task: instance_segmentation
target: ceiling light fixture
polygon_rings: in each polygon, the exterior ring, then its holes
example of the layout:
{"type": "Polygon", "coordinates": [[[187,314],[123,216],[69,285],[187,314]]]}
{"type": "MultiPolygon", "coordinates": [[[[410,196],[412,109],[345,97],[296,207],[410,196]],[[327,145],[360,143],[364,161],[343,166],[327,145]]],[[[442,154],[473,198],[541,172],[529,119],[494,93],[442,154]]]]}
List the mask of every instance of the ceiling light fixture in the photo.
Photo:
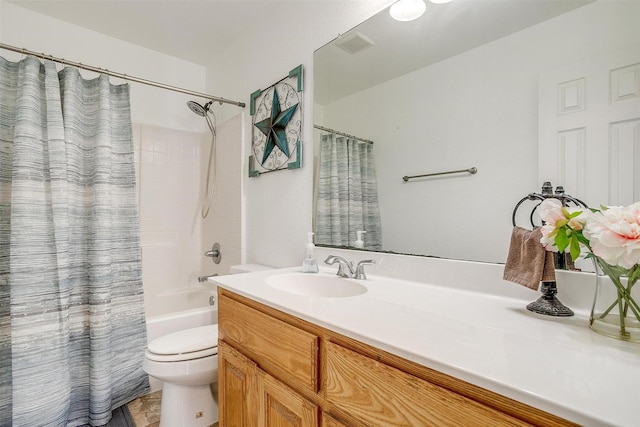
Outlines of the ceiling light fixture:
{"type": "Polygon", "coordinates": [[[451,2],[453,0],[428,0],[431,2],[437,4],[442,4],[451,2]]]}
{"type": "Polygon", "coordinates": [[[390,7],[389,12],[392,18],[399,21],[410,21],[418,18],[424,13],[426,6],[424,0],[399,0],[390,7]]]}

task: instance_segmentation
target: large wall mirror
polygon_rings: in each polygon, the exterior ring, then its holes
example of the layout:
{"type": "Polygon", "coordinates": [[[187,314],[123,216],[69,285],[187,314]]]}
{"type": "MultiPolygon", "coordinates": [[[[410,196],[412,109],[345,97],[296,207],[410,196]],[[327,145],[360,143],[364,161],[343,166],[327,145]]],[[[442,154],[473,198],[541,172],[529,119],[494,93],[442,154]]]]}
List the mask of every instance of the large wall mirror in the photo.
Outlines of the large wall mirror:
{"type": "Polygon", "coordinates": [[[567,193],[596,206],[613,202],[628,203],[640,199],[640,105],[638,90],[640,71],[640,0],[455,0],[448,4],[428,4],[424,16],[406,23],[393,20],[386,9],[314,52],[314,103],[316,188],[314,199],[316,243],[339,247],[358,247],[356,231],[373,227],[363,238],[363,249],[487,262],[505,263],[512,226],[511,216],[516,203],[530,192],[539,192],[544,180],[564,187],[567,193]],[[627,108],[594,131],[589,126],[604,114],[588,105],[598,97],[589,92],[599,84],[618,92],[617,101],[605,89],[601,105],[627,108]],[[628,162],[616,168],[607,148],[584,146],[586,135],[607,144],[617,137],[618,162],[628,162]],[[476,168],[476,174],[464,172],[402,180],[406,176],[463,170],[476,168]],[[349,168],[346,185],[334,181],[338,170],[349,168]],[[353,215],[375,224],[347,225],[353,215]],[[625,170],[612,179],[610,168],[625,170]],[[362,165],[372,163],[375,177],[362,165]],[[337,200],[348,192],[352,201],[337,200]]]}

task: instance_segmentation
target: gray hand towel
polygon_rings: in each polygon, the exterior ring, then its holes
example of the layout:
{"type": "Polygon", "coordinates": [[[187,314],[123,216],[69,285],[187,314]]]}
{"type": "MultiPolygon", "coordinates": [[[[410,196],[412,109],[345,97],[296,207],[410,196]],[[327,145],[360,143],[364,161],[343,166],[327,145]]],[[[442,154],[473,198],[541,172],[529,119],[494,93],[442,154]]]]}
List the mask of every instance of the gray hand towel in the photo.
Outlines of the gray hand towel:
{"type": "Polygon", "coordinates": [[[533,231],[516,226],[513,230],[507,259],[504,270],[503,279],[522,285],[534,290],[537,290],[541,281],[555,281],[554,257],[552,252],[546,251],[540,242],[542,235],[540,228],[536,227],[533,231]]]}

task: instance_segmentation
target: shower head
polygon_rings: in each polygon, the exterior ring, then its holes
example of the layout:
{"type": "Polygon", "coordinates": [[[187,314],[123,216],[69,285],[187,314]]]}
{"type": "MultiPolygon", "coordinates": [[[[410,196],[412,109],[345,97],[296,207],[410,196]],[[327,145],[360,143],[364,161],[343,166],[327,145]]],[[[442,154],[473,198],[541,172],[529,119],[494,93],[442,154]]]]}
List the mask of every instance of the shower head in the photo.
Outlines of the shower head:
{"type": "Polygon", "coordinates": [[[210,110],[210,106],[214,103],[212,99],[203,106],[198,103],[194,101],[188,101],[187,105],[191,111],[200,116],[204,117],[210,130],[215,138],[216,129],[215,128],[215,116],[214,111],[210,110]]]}
{"type": "Polygon", "coordinates": [[[213,101],[209,101],[208,103],[203,106],[198,103],[194,101],[188,101],[187,104],[188,106],[191,110],[192,111],[200,116],[204,117],[209,110],[209,108],[211,105],[213,101]]]}

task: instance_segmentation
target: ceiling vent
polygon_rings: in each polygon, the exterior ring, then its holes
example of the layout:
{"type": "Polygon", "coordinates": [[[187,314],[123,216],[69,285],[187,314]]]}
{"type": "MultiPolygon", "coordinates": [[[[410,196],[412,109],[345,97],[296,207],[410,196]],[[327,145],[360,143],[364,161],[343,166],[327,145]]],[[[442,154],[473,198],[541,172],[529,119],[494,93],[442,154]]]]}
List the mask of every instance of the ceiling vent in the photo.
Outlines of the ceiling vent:
{"type": "Polygon", "coordinates": [[[374,44],[369,38],[358,32],[355,32],[348,35],[344,36],[340,38],[336,41],[336,45],[345,51],[351,54],[354,54],[370,46],[373,46],[374,44]]]}

